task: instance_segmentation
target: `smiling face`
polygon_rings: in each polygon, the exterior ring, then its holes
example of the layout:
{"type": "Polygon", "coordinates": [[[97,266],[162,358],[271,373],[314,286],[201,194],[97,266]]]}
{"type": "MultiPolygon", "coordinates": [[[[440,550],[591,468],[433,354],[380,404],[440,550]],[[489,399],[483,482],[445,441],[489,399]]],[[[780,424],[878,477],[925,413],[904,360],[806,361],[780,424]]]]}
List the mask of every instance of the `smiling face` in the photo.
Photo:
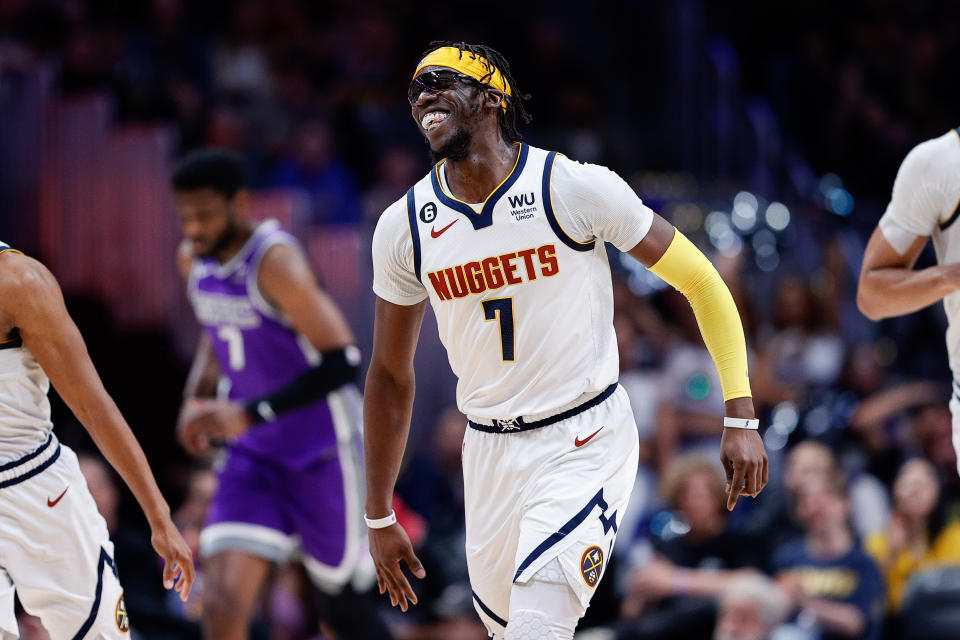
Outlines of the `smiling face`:
{"type": "Polygon", "coordinates": [[[934,467],[924,459],[915,459],[906,463],[898,474],[893,487],[893,497],[896,510],[906,516],[918,519],[928,518],[935,509],[939,499],[939,485],[934,467]]]}
{"type": "Polygon", "coordinates": [[[484,122],[490,117],[496,125],[497,111],[503,96],[497,90],[481,85],[473,79],[445,67],[429,66],[421,70],[411,85],[409,97],[412,115],[421,133],[427,140],[436,159],[447,158],[453,160],[465,158],[469,152],[474,136],[484,122]]]}

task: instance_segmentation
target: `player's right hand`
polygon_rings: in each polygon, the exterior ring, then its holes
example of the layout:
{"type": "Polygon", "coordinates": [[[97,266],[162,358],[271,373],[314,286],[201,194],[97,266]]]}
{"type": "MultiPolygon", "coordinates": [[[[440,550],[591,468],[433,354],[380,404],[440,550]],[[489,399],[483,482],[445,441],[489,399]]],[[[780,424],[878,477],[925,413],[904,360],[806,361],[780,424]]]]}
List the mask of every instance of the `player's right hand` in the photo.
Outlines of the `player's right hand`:
{"type": "Polygon", "coordinates": [[[210,449],[211,444],[208,436],[200,427],[197,420],[202,413],[203,402],[195,398],[186,398],[177,420],[176,431],[177,440],[190,455],[199,456],[206,454],[210,449]]]}
{"type": "Polygon", "coordinates": [[[163,575],[163,584],[166,589],[173,589],[178,592],[181,600],[186,601],[189,595],[195,576],[195,569],[190,548],[170,518],[166,517],[157,525],[152,527],[151,543],[155,550],[164,560],[163,575]]]}
{"type": "Polygon", "coordinates": [[[400,561],[404,561],[415,576],[422,579],[426,575],[422,565],[416,556],[408,536],[403,528],[398,523],[382,529],[369,529],[369,537],[370,551],[376,566],[378,587],[381,595],[388,591],[392,606],[399,606],[404,613],[408,608],[408,603],[417,605],[417,597],[401,568],[400,561]]]}

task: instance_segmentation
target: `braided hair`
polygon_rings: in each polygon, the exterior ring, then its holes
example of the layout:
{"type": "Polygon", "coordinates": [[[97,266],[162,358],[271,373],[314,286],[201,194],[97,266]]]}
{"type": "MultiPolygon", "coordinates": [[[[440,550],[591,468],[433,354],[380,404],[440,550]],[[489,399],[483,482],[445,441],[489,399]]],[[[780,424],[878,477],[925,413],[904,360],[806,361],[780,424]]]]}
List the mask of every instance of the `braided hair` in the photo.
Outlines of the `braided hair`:
{"type": "Polygon", "coordinates": [[[463,42],[443,41],[432,41],[422,57],[438,49],[445,47],[453,47],[459,49],[461,57],[465,53],[482,57],[487,61],[488,74],[478,80],[483,84],[492,77],[494,72],[498,69],[511,89],[513,96],[505,96],[507,105],[505,110],[498,110],[498,122],[504,139],[508,142],[517,142],[523,138],[517,127],[518,119],[524,124],[528,124],[532,120],[532,116],[525,109],[523,101],[529,100],[531,96],[522,92],[519,88],[512,74],[509,64],[503,55],[494,49],[484,45],[474,45],[463,42]]]}

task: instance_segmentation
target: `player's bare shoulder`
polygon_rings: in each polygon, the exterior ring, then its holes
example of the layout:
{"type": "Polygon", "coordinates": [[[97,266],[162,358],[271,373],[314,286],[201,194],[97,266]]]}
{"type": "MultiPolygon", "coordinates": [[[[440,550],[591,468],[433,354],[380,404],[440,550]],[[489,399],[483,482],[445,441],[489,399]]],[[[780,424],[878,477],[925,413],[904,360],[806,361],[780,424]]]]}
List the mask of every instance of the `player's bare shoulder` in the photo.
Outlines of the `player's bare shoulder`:
{"type": "Polygon", "coordinates": [[[2,251],[0,255],[0,314],[7,315],[15,314],[21,308],[34,305],[45,297],[59,290],[56,280],[47,267],[35,259],[14,251],[2,251]]]}
{"type": "Polygon", "coordinates": [[[265,283],[268,289],[274,283],[281,285],[306,276],[310,280],[315,280],[315,276],[305,253],[299,245],[291,242],[277,242],[269,247],[264,253],[259,265],[258,282],[262,289],[265,283]]]}

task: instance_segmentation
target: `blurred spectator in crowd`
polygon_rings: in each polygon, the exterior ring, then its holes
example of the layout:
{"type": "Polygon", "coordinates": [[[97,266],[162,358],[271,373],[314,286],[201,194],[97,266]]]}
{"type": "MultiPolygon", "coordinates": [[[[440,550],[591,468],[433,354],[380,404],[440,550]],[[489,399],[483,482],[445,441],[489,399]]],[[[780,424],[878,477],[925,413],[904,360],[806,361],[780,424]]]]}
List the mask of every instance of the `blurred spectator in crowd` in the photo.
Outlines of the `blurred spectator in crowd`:
{"type": "MultiPolygon", "coordinates": [[[[850,430],[856,437],[849,448],[853,455],[866,456],[869,469],[888,486],[893,484],[895,476],[903,462],[905,452],[915,447],[910,425],[911,412],[922,411],[923,407],[945,403],[946,392],[942,385],[927,381],[916,381],[887,386],[868,395],[864,395],[850,417],[850,430]]],[[[851,362],[851,370],[863,369],[865,365],[857,366],[851,362]]],[[[865,354],[859,360],[873,360],[865,354]]],[[[858,347],[857,352],[866,351],[858,347]]]]}
{"type": "Polygon", "coordinates": [[[666,469],[676,452],[696,450],[711,458],[718,458],[722,428],[717,417],[724,415],[725,407],[719,377],[710,355],[702,341],[695,317],[680,294],[670,291],[666,296],[678,334],[665,356],[657,424],[655,461],[660,470],[666,469]]]}
{"type": "Polygon", "coordinates": [[[753,573],[763,563],[757,544],[746,535],[732,532],[727,528],[725,502],[725,482],[722,472],[711,460],[693,453],[676,458],[669,466],[662,480],[662,492],[674,512],[672,519],[656,522],[653,540],[654,556],[650,562],[633,570],[628,577],[622,613],[625,618],[638,618],[629,637],[660,637],[665,632],[670,637],[701,637],[713,628],[715,609],[714,599],[734,580],[753,573]]]}
{"type": "Polygon", "coordinates": [[[781,278],[775,292],[774,312],[772,326],[761,330],[758,364],[754,377],[763,380],[765,386],[771,389],[769,396],[781,400],[803,400],[806,392],[813,388],[822,388],[836,383],[839,379],[844,359],[844,343],[836,328],[836,318],[828,314],[829,306],[818,304],[806,280],[798,276],[786,276],[781,278]]]}
{"type": "Polygon", "coordinates": [[[425,164],[407,147],[397,145],[386,149],[380,157],[377,168],[377,181],[363,196],[363,220],[374,225],[385,209],[391,204],[404,195],[409,185],[415,183],[427,170],[425,164]]]}
{"type": "Polygon", "coordinates": [[[796,496],[796,517],[803,531],[803,537],[785,545],[774,553],[771,568],[779,584],[788,596],[792,608],[798,612],[798,623],[818,629],[823,640],[857,639],[878,640],[883,632],[884,590],[882,579],[874,561],[860,549],[855,536],[848,523],[849,504],[845,485],[838,474],[810,477],[798,488],[796,496]]]}
{"type": "Polygon", "coordinates": [[[955,520],[947,522],[940,499],[939,482],[933,465],[927,460],[916,458],[905,463],[898,474],[893,489],[894,508],[887,530],[871,535],[865,542],[865,549],[876,561],[886,581],[888,611],[895,614],[900,608],[907,582],[915,572],[943,565],[960,565],[960,522],[955,520]]]}
{"type": "Polygon", "coordinates": [[[638,473],[626,512],[622,517],[618,538],[621,542],[613,548],[616,555],[624,555],[628,550],[641,521],[645,519],[658,504],[658,480],[653,462],[658,400],[661,387],[661,376],[659,370],[643,362],[645,356],[649,357],[651,351],[648,347],[652,335],[663,335],[662,323],[655,312],[637,298],[638,304],[633,308],[646,311],[632,316],[615,315],[614,322],[618,346],[620,369],[619,383],[628,394],[639,436],[640,450],[638,473]],[[643,336],[637,328],[641,314],[647,318],[645,323],[658,325],[643,336]]]}
{"type": "MultiPolygon", "coordinates": [[[[770,550],[775,550],[793,539],[803,535],[802,525],[798,527],[795,508],[799,492],[810,483],[841,476],[844,472],[832,450],[823,443],[813,440],[804,440],[795,445],[786,456],[783,472],[782,489],[761,500],[761,505],[749,524],[748,529],[761,537],[770,550]]],[[[847,497],[853,530],[858,540],[872,533],[882,530],[888,523],[890,510],[886,487],[875,478],[865,473],[855,473],[847,483],[848,489],[847,497]]]]}
{"type": "MultiPolygon", "coordinates": [[[[462,552],[465,535],[461,454],[467,419],[453,406],[443,410],[417,453],[407,462],[398,482],[397,491],[406,506],[426,521],[426,534],[417,548],[418,556],[431,579],[416,583],[420,601],[413,611],[418,623],[405,637],[420,640],[436,640],[459,637],[466,639],[476,636],[484,628],[474,613],[466,560],[462,552]]],[[[413,617],[409,613],[404,616],[408,621],[413,617]]]]}
{"type": "Polygon", "coordinates": [[[361,202],[357,193],[353,176],[337,155],[333,136],[327,123],[319,119],[305,121],[296,132],[292,141],[292,152],[289,157],[282,157],[277,163],[268,179],[268,186],[279,187],[302,188],[307,192],[311,200],[311,221],[315,224],[355,223],[360,221],[361,202]]]}
{"type": "MultiPolygon", "coordinates": [[[[173,513],[174,520],[191,549],[195,559],[199,559],[199,537],[203,527],[210,501],[217,489],[217,476],[211,469],[200,468],[192,472],[188,483],[186,497],[177,510],[173,513]]],[[[193,590],[187,602],[182,605],[184,618],[199,622],[201,618],[202,608],[203,577],[202,566],[198,565],[197,576],[193,590]]]]}
{"type": "Polygon", "coordinates": [[[199,638],[199,626],[182,619],[178,605],[180,601],[162,588],[162,569],[159,559],[150,544],[149,532],[142,527],[119,519],[119,510],[121,493],[117,478],[100,456],[84,453],[78,455],[79,466],[100,513],[106,522],[108,530],[114,543],[114,556],[118,569],[124,581],[124,599],[134,628],[146,640],[165,640],[199,638]]]}
{"type": "Polygon", "coordinates": [[[717,623],[712,640],[776,640],[775,629],[785,621],[790,612],[788,600],[773,581],[758,574],[740,577],[731,582],[719,597],[717,623]]]}
{"type": "Polygon", "coordinates": [[[953,443],[953,425],[951,413],[947,404],[941,401],[928,403],[915,408],[911,422],[912,432],[926,459],[932,463],[940,479],[942,494],[947,503],[947,508],[952,512],[960,510],[960,479],[957,468],[957,455],[953,443]]]}

